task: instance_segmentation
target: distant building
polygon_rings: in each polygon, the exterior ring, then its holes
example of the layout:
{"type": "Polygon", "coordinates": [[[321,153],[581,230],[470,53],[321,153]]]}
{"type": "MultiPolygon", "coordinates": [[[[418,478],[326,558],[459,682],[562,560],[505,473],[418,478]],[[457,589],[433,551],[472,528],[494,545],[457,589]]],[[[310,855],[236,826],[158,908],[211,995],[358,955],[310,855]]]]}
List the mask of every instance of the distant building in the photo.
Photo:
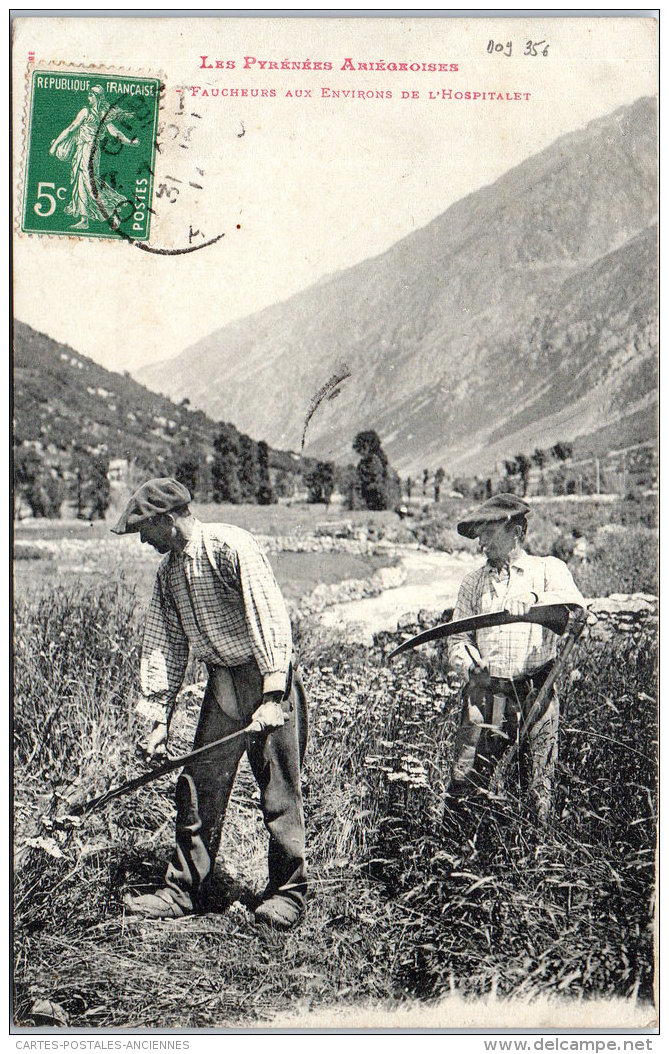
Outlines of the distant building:
{"type": "Polygon", "coordinates": [[[129,462],[127,459],[118,458],[110,460],[107,476],[110,483],[122,483],[127,480],[129,471],[129,462]]]}

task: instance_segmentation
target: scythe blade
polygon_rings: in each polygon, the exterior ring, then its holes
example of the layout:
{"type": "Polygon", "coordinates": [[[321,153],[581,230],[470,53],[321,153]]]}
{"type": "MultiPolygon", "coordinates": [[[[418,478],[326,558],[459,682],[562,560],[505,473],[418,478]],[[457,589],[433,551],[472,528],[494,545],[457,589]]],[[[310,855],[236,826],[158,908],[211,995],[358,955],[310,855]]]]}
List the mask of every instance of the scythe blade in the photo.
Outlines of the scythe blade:
{"type": "Polygon", "coordinates": [[[526,622],[541,625],[560,636],[565,632],[571,611],[581,610],[580,606],[574,603],[542,605],[533,607],[524,615],[514,616],[505,611],[500,611],[474,616],[454,622],[443,623],[409,638],[388,654],[389,660],[403,652],[428,642],[445,638],[458,633],[471,632],[497,626],[526,622]]]}

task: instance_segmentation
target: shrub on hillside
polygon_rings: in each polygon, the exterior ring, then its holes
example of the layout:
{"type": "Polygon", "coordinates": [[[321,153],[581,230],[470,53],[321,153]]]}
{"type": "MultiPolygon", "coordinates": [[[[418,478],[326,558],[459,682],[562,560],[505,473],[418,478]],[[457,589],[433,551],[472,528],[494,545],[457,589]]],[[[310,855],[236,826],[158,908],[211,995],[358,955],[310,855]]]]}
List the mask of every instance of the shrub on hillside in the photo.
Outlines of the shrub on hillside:
{"type": "Polygon", "coordinates": [[[604,596],[613,593],[626,593],[643,592],[658,594],[658,538],[656,532],[644,527],[638,526],[609,530],[601,530],[597,533],[594,545],[585,563],[575,563],[572,569],[577,584],[585,596],[604,596]]]}

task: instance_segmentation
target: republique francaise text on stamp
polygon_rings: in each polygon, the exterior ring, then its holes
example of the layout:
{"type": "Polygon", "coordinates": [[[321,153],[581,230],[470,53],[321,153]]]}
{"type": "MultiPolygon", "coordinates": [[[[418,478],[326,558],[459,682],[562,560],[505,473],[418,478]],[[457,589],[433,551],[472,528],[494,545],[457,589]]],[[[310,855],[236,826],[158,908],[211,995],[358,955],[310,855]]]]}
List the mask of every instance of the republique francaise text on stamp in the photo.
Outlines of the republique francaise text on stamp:
{"type": "Polygon", "coordinates": [[[30,76],[30,94],[21,229],[26,233],[117,238],[145,241],[149,239],[161,81],[156,78],[82,70],[34,69],[30,76]]]}

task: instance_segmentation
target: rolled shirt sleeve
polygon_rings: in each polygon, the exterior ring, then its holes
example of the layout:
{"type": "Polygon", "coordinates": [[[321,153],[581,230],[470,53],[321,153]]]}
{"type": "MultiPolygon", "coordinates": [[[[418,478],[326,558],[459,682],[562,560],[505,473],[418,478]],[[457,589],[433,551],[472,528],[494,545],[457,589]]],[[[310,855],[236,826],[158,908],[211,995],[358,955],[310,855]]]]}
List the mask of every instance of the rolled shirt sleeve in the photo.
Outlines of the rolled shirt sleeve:
{"type": "Polygon", "coordinates": [[[247,626],[253,654],[263,678],[263,693],[285,690],[292,649],[292,633],[288,611],[268,560],[258,546],[254,544],[238,549],[238,571],[247,626]]]}
{"type": "Polygon", "coordinates": [[[189,654],[189,643],[180,621],[179,616],[165,588],[162,575],[167,565],[166,560],[159,569],[147,615],[143,639],[140,666],[140,682],[143,698],[137,706],[138,712],[148,718],[169,723],[177,695],[183,681],[189,654]]]}
{"type": "MultiPolygon", "coordinates": [[[[466,676],[475,663],[474,659],[480,662],[481,657],[477,647],[473,633],[459,633],[449,638],[447,643],[449,662],[452,669],[457,673],[466,676]]],[[[458,621],[472,616],[479,613],[476,606],[477,582],[482,570],[479,569],[466,575],[461,584],[452,617],[452,621],[458,621]]]]}

